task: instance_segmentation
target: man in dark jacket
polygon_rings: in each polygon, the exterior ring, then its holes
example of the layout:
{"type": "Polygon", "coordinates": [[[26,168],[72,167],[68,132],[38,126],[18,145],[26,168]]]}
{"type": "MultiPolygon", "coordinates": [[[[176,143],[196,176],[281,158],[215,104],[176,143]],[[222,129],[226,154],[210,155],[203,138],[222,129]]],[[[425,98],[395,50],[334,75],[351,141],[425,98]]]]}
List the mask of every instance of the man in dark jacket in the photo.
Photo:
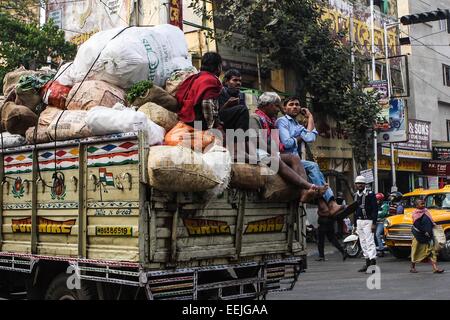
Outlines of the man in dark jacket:
{"type": "Polygon", "coordinates": [[[355,221],[360,242],[363,252],[363,254],[366,259],[366,265],[361,268],[358,272],[366,272],[370,265],[376,265],[376,257],[377,253],[374,238],[374,232],[375,232],[378,214],[378,207],[375,194],[371,191],[368,191],[366,187],[366,179],[362,175],[355,178],[355,184],[357,191],[354,196],[354,200],[358,203],[358,207],[355,213],[355,221]]]}
{"type": "Polygon", "coordinates": [[[235,69],[230,69],[225,73],[223,81],[223,88],[219,97],[219,118],[223,123],[225,129],[230,129],[234,130],[241,129],[247,131],[249,127],[249,111],[245,101],[245,95],[240,90],[242,82],[242,78],[240,72],[235,69]]]}

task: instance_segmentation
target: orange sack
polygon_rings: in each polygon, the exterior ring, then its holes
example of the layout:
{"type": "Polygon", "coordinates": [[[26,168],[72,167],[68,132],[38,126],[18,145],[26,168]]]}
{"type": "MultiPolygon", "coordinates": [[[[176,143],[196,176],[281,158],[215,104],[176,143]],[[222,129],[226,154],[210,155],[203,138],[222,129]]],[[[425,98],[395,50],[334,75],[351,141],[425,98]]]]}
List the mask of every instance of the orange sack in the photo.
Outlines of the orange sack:
{"type": "Polygon", "coordinates": [[[47,82],[41,90],[40,93],[44,103],[48,105],[51,105],[59,109],[65,110],[66,99],[72,87],[62,85],[58,81],[54,81],[50,80],[52,81],[47,82]]]}
{"type": "Polygon", "coordinates": [[[165,136],[165,145],[174,146],[179,145],[192,148],[194,150],[203,150],[209,145],[215,141],[215,137],[211,134],[205,131],[196,130],[192,127],[182,122],[178,122],[176,126],[171,129],[165,136]]]}

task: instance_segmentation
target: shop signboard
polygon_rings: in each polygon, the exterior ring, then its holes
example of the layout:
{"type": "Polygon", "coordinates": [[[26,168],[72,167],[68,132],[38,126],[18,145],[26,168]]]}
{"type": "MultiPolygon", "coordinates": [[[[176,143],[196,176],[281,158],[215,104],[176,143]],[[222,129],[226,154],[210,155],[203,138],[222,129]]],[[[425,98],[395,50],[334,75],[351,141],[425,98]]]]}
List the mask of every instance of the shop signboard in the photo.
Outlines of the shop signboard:
{"type": "MultiPolygon", "coordinates": [[[[316,128],[319,133],[315,142],[309,145],[314,156],[318,158],[350,159],[352,159],[352,149],[346,132],[335,120],[328,116],[326,117],[315,117],[316,128]]],[[[301,119],[296,119],[301,122],[301,119]]]]}
{"type": "Polygon", "coordinates": [[[450,147],[433,147],[433,160],[450,161],[450,147]]]}
{"type": "MultiPolygon", "coordinates": [[[[428,160],[432,159],[431,138],[431,123],[427,121],[423,121],[414,119],[410,119],[408,122],[408,141],[403,143],[399,143],[395,145],[395,151],[399,158],[424,159],[428,160]]],[[[382,145],[382,155],[390,156],[390,145],[382,145]]]]}
{"type": "Polygon", "coordinates": [[[445,177],[446,177],[450,176],[450,164],[449,162],[429,161],[430,162],[426,162],[422,163],[422,171],[424,175],[432,176],[445,177]]]}
{"type": "Polygon", "coordinates": [[[368,169],[366,170],[362,170],[360,173],[360,175],[365,177],[366,181],[366,183],[372,183],[374,180],[373,170],[372,169],[368,169]]]}
{"type": "MultiPolygon", "coordinates": [[[[398,171],[409,172],[421,172],[422,170],[422,166],[421,162],[415,160],[405,159],[399,159],[399,160],[396,164],[396,170],[398,171]]],[[[391,171],[391,162],[390,158],[385,158],[383,157],[378,159],[378,170],[387,171],[391,171]]],[[[369,165],[368,166],[369,168],[373,168],[372,162],[369,161],[369,165]]]]}

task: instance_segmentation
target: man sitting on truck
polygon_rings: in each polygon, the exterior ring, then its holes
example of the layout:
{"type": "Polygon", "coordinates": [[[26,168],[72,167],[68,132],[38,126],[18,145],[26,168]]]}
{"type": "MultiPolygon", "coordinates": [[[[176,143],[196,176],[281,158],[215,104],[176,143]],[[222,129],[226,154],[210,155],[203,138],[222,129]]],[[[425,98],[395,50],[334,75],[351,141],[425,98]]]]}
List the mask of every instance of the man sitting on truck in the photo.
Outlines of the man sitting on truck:
{"type": "Polygon", "coordinates": [[[314,199],[324,194],[328,187],[327,185],[318,186],[311,183],[306,179],[306,174],[299,156],[291,153],[280,153],[284,147],[280,142],[277,132],[271,130],[276,130],[275,123],[277,115],[281,107],[281,99],[276,92],[264,92],[258,99],[258,106],[256,112],[250,116],[250,129],[256,131],[259,139],[259,147],[256,151],[256,157],[258,162],[267,164],[275,161],[279,161],[279,169],[278,173],[285,181],[308,191],[303,193],[301,199],[302,202],[310,202],[314,199]],[[269,150],[274,143],[276,147],[276,155],[269,150]]]}
{"type": "Polygon", "coordinates": [[[224,125],[224,129],[230,129],[234,130],[241,129],[247,132],[249,124],[249,111],[245,101],[245,95],[240,90],[242,82],[242,77],[240,72],[235,69],[230,69],[224,74],[223,87],[219,100],[219,117],[224,125]]]}
{"type": "Polygon", "coordinates": [[[206,130],[220,127],[220,122],[218,118],[218,110],[219,112],[218,99],[222,89],[222,85],[218,77],[219,77],[222,71],[222,58],[218,53],[212,52],[206,52],[202,58],[200,72],[189,77],[183,81],[178,90],[176,96],[180,109],[178,116],[179,120],[193,127],[195,121],[201,121],[202,125],[202,130],[206,130]]]}
{"type": "MultiPolygon", "coordinates": [[[[277,119],[276,126],[279,130],[280,140],[284,147],[283,153],[299,156],[298,149],[302,141],[307,142],[314,142],[318,133],[315,127],[314,119],[312,114],[308,108],[302,108],[298,97],[290,97],[284,100],[284,116],[277,119]],[[297,116],[301,113],[308,119],[307,129],[296,120],[297,116]]],[[[338,205],[336,201],[332,189],[328,188],[322,197],[318,201],[318,205],[319,215],[324,216],[334,216],[343,211],[347,207],[344,205],[338,205]]],[[[326,185],[324,176],[316,162],[304,160],[300,160],[307,173],[309,180],[316,185],[321,186],[326,185]]]]}

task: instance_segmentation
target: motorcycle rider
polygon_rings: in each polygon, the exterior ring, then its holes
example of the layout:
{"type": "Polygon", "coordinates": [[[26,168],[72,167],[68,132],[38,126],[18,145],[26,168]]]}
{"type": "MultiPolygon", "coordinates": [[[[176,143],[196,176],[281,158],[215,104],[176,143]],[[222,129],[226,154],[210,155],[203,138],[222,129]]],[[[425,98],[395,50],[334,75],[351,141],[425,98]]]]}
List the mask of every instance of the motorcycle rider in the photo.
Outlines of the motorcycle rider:
{"type": "Polygon", "coordinates": [[[389,216],[389,204],[387,201],[383,201],[384,199],[384,194],[382,193],[377,193],[376,196],[378,207],[378,214],[376,232],[375,236],[378,247],[378,251],[377,256],[382,257],[384,256],[384,248],[385,250],[383,243],[382,236],[384,233],[384,221],[387,216],[389,216]]]}
{"type": "Polygon", "coordinates": [[[404,209],[403,205],[401,201],[402,201],[403,194],[397,191],[396,192],[392,192],[389,197],[390,200],[389,215],[395,215],[402,214],[404,213],[404,209]]]}
{"type": "Polygon", "coordinates": [[[354,199],[358,206],[355,213],[355,222],[363,254],[366,259],[366,264],[357,272],[366,272],[371,265],[376,265],[376,248],[374,240],[374,231],[375,231],[378,214],[378,207],[374,193],[366,188],[366,180],[364,176],[357,176],[355,180],[355,186],[357,190],[354,196],[354,199]]]}

